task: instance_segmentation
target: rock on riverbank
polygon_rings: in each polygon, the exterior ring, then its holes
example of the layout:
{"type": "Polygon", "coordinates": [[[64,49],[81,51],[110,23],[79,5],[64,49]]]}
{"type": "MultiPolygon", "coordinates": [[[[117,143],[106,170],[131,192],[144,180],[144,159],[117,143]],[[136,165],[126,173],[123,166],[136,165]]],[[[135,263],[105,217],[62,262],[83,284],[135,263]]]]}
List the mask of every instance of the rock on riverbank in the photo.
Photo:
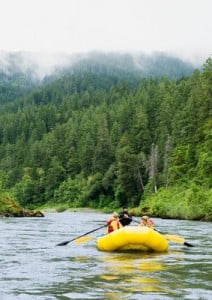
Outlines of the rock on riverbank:
{"type": "Polygon", "coordinates": [[[41,211],[37,210],[27,210],[22,207],[9,197],[8,196],[4,196],[0,198],[0,216],[5,217],[44,217],[44,215],[41,211]]]}

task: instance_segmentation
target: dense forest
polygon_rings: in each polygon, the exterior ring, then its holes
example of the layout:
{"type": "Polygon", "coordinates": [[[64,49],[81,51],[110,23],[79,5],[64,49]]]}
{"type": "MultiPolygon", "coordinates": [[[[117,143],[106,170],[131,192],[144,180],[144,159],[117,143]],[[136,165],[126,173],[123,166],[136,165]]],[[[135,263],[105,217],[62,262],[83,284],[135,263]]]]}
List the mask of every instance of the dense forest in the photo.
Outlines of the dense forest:
{"type": "Polygon", "coordinates": [[[98,65],[73,72],[64,72],[62,77],[46,77],[43,84],[38,87],[32,84],[29,91],[24,89],[23,94],[14,95],[11,101],[10,87],[5,87],[0,106],[0,196],[6,193],[25,207],[55,206],[100,208],[110,210],[126,206],[141,209],[149,214],[167,217],[212,220],[212,207],[211,176],[212,170],[211,139],[212,61],[210,57],[205,63],[202,70],[195,70],[191,75],[175,78],[157,76],[141,76],[137,73],[109,72],[104,68],[97,72],[98,65]],[[122,78],[121,73],[127,75],[122,78]]]}

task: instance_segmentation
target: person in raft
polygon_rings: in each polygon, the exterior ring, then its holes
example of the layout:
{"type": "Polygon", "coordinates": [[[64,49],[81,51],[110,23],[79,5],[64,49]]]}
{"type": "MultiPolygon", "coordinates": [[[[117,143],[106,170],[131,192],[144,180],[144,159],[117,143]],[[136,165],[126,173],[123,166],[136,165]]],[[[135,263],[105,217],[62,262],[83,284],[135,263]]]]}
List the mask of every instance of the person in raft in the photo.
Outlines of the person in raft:
{"type": "Polygon", "coordinates": [[[141,220],[141,221],[140,225],[143,226],[147,227],[155,229],[154,228],[154,222],[147,216],[143,216],[141,220]]]}
{"type": "Polygon", "coordinates": [[[119,214],[119,219],[122,225],[124,226],[129,225],[132,221],[132,217],[130,213],[128,212],[128,208],[124,207],[122,212],[120,213],[119,214]]]}
{"type": "Polygon", "coordinates": [[[112,216],[107,222],[107,233],[110,233],[114,231],[123,227],[119,220],[118,215],[118,213],[114,212],[112,216]]]}

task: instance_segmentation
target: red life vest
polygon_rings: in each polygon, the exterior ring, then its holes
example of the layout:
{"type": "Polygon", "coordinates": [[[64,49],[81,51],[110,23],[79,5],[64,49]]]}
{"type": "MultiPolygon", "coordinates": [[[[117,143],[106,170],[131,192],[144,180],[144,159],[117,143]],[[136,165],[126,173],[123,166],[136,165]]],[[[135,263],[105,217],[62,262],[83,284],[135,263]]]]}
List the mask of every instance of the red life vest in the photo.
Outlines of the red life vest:
{"type": "Polygon", "coordinates": [[[111,224],[112,222],[116,222],[117,226],[117,229],[121,228],[120,223],[119,221],[112,218],[113,219],[108,220],[107,225],[108,226],[107,229],[107,233],[110,233],[114,231],[114,229],[112,225],[111,224]]]}

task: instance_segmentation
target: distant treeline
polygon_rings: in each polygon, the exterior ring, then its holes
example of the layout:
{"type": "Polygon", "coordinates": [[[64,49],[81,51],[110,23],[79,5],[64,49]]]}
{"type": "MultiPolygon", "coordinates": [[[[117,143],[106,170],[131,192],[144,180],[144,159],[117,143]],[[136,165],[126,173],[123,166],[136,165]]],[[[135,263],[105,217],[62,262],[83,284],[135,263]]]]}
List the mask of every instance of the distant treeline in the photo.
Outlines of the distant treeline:
{"type": "Polygon", "coordinates": [[[136,79],[136,84],[122,80],[118,77],[102,73],[81,73],[65,76],[14,101],[0,106],[0,193],[8,192],[24,206],[39,206],[46,203],[66,205],[71,207],[88,206],[96,208],[108,207],[112,209],[126,205],[130,207],[145,206],[152,207],[153,214],[166,215],[166,209],[176,207],[172,217],[179,217],[180,213],[179,200],[176,204],[178,190],[182,192],[183,201],[188,201],[188,218],[195,218],[190,209],[201,207],[200,219],[211,216],[210,192],[211,184],[211,121],[210,117],[212,93],[212,60],[208,59],[202,71],[195,71],[191,76],[176,80],[166,78],[156,79],[136,79]],[[158,197],[155,201],[152,197],[155,192],[158,197]],[[175,191],[171,194],[174,199],[170,199],[170,191],[175,191]],[[188,191],[190,196],[183,192],[188,191]]]}
{"type": "Polygon", "coordinates": [[[167,77],[174,79],[180,78],[183,76],[189,76],[194,70],[194,65],[184,61],[179,58],[171,56],[165,53],[155,53],[151,55],[140,54],[134,55],[128,53],[124,54],[118,53],[109,53],[93,52],[82,55],[71,55],[66,57],[66,64],[60,65],[55,60],[55,67],[51,66],[51,72],[43,66],[38,63],[40,57],[34,57],[34,63],[33,60],[33,53],[16,52],[12,53],[5,53],[3,57],[0,56],[0,105],[10,102],[27,94],[32,88],[48,84],[65,75],[67,76],[75,74],[93,73],[94,74],[105,74],[123,79],[133,86],[137,84],[141,78],[153,76],[156,78],[167,77]]]}

